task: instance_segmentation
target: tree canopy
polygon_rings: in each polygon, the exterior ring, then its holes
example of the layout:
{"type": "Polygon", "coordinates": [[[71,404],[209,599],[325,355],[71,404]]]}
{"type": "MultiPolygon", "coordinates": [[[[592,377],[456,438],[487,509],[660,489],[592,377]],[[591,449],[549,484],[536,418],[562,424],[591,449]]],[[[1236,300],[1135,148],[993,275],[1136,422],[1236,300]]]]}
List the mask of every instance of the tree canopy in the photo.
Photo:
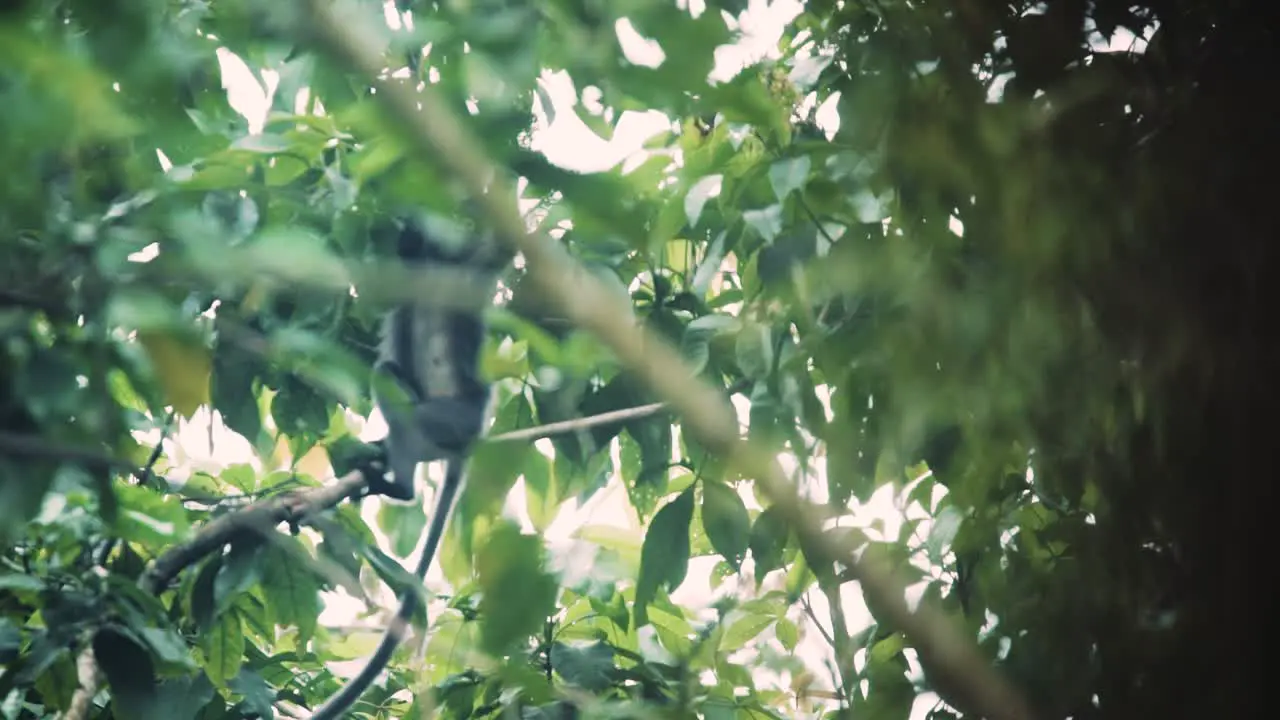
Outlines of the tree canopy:
{"type": "Polygon", "coordinates": [[[390,2],[297,0],[24,0],[0,8],[0,612],[0,714],[5,718],[303,718],[342,685],[372,649],[400,591],[429,599],[387,674],[352,711],[362,718],[1105,718],[1223,716],[1260,692],[1249,655],[1266,601],[1251,554],[1272,494],[1264,460],[1278,354],[1271,325],[1277,113],[1266,96],[1279,45],[1267,4],[1197,1],[814,0],[792,8],[731,0],[390,2]],[[430,482],[412,505],[362,498],[372,407],[369,383],[382,313],[399,302],[453,303],[475,291],[460,275],[396,263],[393,224],[406,213],[496,235],[514,255],[491,310],[482,366],[498,393],[492,429],[472,455],[467,484],[426,587],[406,573],[430,511],[430,482]],[[555,164],[536,141],[551,123],[579,124],[607,141],[639,112],[666,118],[638,153],[602,171],[580,172],[555,164]],[[771,12],[786,17],[771,51],[733,68],[725,51],[771,12]],[[224,67],[242,61],[268,104],[258,118],[234,105],[224,67]],[[200,456],[177,434],[207,433],[200,456]]]}

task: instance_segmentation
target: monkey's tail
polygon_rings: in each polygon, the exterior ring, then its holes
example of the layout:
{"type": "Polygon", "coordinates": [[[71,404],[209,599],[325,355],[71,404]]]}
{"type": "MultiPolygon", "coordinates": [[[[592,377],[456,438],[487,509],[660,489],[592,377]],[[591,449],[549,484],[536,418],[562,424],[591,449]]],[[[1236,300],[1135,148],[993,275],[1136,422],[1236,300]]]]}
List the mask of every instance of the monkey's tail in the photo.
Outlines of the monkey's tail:
{"type": "MultiPolygon", "coordinates": [[[[418,605],[419,595],[413,587],[403,591],[398,611],[386,630],[379,645],[360,672],[312,713],[311,720],[337,720],[352,706],[387,666],[395,650],[405,640],[410,620],[418,605]]],[[[444,481],[441,485],[427,533],[426,541],[413,575],[422,582],[434,558],[463,481],[464,459],[455,459],[447,463],[444,481]]]]}

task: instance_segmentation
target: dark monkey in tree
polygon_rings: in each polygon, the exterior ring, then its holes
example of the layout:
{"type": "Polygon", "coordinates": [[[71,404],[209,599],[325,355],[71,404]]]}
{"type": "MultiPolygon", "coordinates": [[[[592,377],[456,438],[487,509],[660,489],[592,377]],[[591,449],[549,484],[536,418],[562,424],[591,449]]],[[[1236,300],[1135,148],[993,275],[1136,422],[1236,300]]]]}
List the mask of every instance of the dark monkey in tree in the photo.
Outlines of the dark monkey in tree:
{"type": "MultiPolygon", "coordinates": [[[[390,309],[384,317],[379,355],[374,368],[374,399],[389,428],[383,444],[389,478],[369,472],[370,492],[398,500],[412,500],[415,496],[414,474],[419,463],[442,460],[446,463],[445,477],[438,491],[423,550],[413,574],[421,581],[431,564],[464,479],[466,458],[473,443],[483,434],[493,389],[479,375],[479,354],[485,338],[484,306],[459,307],[437,303],[408,303],[390,309]]],[[[487,290],[493,290],[506,258],[500,257],[490,233],[480,236],[455,226],[448,228],[434,218],[406,218],[398,222],[397,254],[407,266],[428,265],[471,276],[487,290]]],[[[333,720],[343,715],[379,675],[402,640],[419,598],[416,593],[406,590],[396,616],[370,660],[358,675],[313,712],[312,720],[333,720]]]]}

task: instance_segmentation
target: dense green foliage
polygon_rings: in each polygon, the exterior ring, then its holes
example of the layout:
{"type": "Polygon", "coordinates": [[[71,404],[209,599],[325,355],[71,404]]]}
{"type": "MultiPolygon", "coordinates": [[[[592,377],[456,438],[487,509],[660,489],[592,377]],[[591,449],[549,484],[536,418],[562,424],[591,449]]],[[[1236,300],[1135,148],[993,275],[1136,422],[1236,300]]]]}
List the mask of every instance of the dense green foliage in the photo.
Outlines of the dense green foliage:
{"type": "MultiPolygon", "coordinates": [[[[1241,653],[1263,602],[1246,556],[1270,495],[1262,462],[1276,349],[1266,318],[1276,222],[1266,179],[1275,167],[1277,114],[1260,99],[1277,47],[1267,12],[1234,2],[812,0],[788,23],[772,56],[712,83],[717,48],[733,42],[745,4],[726,0],[693,14],[665,0],[415,3],[414,30],[385,32],[388,67],[404,70],[407,49],[430,45],[418,73],[429,80],[520,188],[535,223],[632,301],[638,318],[675,343],[703,377],[740,401],[747,437],[789,459],[797,485],[830,512],[818,522],[888,556],[917,599],[942,609],[1045,718],[1217,716],[1256,691],[1241,653]],[[607,139],[628,110],[659,110],[673,120],[640,163],[585,175],[560,168],[532,147],[536,117],[570,113],[607,139]],[[618,39],[621,19],[663,49],[660,65],[635,64],[618,39]],[[581,99],[572,108],[552,103],[544,71],[567,71],[581,99]]],[[[200,533],[255,501],[334,484],[357,460],[379,313],[406,293],[389,263],[388,218],[405,207],[451,216],[462,198],[435,158],[416,156],[360,75],[341,65],[294,14],[301,2],[26,0],[0,12],[0,623],[0,715],[10,720],[66,713],[80,685],[76,660],[90,647],[107,680],[80,718],[302,717],[343,682],[330,663],[365,657],[377,636],[321,624],[322,592],[341,589],[378,611],[425,524],[424,507],[344,502],[292,525],[245,527],[200,550],[200,533]],[[210,418],[220,444],[238,434],[254,449],[253,462],[194,462],[169,441],[176,425],[210,418]],[[244,60],[271,101],[260,128],[231,107],[219,67],[219,47],[244,60]]],[[[359,717],[847,717],[865,719],[970,717],[944,661],[924,655],[874,604],[858,619],[857,584],[843,565],[814,561],[782,518],[756,501],[752,481],[686,436],[673,413],[657,411],[532,442],[482,444],[443,550],[425,628],[397,654],[389,679],[357,708],[359,717]],[[564,505],[592,501],[620,485],[637,522],[585,521],[565,544],[543,542],[564,505]],[[712,558],[713,604],[673,601],[699,558],[712,558]]],[[[592,336],[568,326],[525,284],[518,264],[505,279],[484,366],[500,392],[494,435],[659,401],[592,336]]]]}

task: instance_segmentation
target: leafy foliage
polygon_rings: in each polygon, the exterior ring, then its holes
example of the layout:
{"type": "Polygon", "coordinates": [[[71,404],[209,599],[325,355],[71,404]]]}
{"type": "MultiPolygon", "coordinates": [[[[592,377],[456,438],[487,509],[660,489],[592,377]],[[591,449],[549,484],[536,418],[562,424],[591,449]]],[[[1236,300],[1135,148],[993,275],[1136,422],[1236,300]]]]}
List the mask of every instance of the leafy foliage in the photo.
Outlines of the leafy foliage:
{"type": "MultiPolygon", "coordinates": [[[[694,13],[667,2],[414,3],[412,26],[380,35],[394,82],[430,81],[502,170],[520,179],[528,214],[735,402],[747,438],[786,460],[798,489],[826,506],[812,524],[894,567],[915,601],[941,608],[1044,717],[1210,716],[1258,691],[1237,659],[1259,601],[1245,554],[1269,497],[1255,457],[1266,441],[1276,346],[1266,325],[1276,222],[1261,178],[1275,167],[1275,111],[1253,97],[1276,58],[1266,16],[1244,3],[1056,0],[1050,3],[812,2],[794,11],[768,55],[729,74],[716,59],[744,28],[745,2],[712,2],[694,13]],[[633,161],[585,173],[558,166],[537,142],[549,122],[619,137],[629,111],[658,111],[671,120],[633,161]],[[553,96],[553,70],[573,79],[572,103],[553,96]],[[634,33],[662,48],[660,63],[642,57],[634,33]]],[[[335,62],[294,4],[26,0],[0,10],[0,341],[0,709],[5,717],[262,718],[318,706],[374,647],[384,615],[341,629],[320,611],[424,590],[402,569],[427,520],[421,506],[338,503],[370,448],[362,442],[379,313],[435,286],[390,263],[391,216],[411,209],[437,221],[460,214],[459,185],[431,157],[416,157],[361,75],[335,62]],[[255,111],[226,86],[237,61],[264,105],[255,111]],[[282,499],[332,490],[315,513],[291,514],[282,499]],[[107,680],[99,693],[84,675],[88,649],[107,680]],[[189,432],[204,426],[212,453],[199,458],[189,432]]],[[[671,413],[655,407],[539,440],[481,444],[413,637],[356,711],[362,717],[696,717],[974,718],[965,674],[904,634],[843,564],[820,560],[739,469],[700,445],[671,413]],[[599,512],[577,527],[566,542],[548,541],[578,508],[599,512]]],[[[517,263],[505,279],[483,368],[500,388],[492,435],[646,406],[658,400],[593,337],[556,317],[517,263]]],[[[380,4],[361,2],[349,10],[378,18],[380,4]]]]}

